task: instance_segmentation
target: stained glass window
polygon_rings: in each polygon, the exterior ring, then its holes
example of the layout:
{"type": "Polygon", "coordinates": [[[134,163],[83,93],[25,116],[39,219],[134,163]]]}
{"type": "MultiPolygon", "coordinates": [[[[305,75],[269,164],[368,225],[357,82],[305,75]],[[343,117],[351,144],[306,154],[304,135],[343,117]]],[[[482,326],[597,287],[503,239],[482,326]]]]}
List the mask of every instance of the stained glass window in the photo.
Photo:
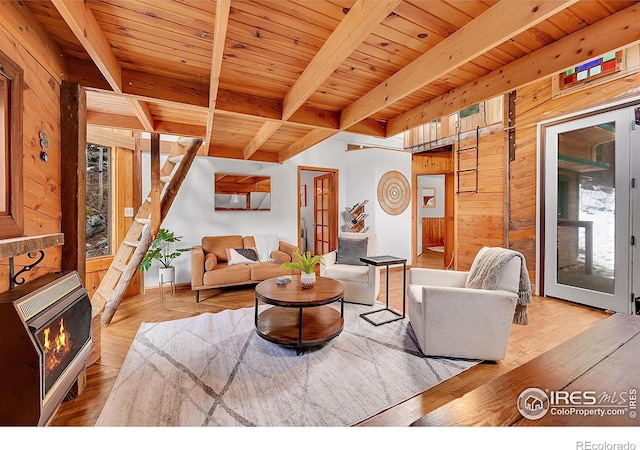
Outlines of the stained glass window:
{"type": "Polygon", "coordinates": [[[570,87],[579,83],[587,81],[619,70],[619,62],[622,58],[622,52],[611,52],[602,56],[567,70],[560,75],[561,84],[562,88],[570,87]]]}

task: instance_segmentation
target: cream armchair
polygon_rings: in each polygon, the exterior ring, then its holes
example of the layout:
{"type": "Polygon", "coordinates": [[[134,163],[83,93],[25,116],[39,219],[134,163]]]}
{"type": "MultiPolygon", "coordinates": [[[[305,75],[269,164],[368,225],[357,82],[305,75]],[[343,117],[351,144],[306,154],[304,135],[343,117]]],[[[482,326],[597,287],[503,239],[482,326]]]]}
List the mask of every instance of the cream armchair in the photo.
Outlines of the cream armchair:
{"type": "Polygon", "coordinates": [[[515,257],[510,259],[503,267],[495,289],[480,289],[467,287],[471,272],[476,275],[475,267],[487,246],[476,255],[470,272],[413,268],[409,270],[408,298],[409,302],[409,320],[424,355],[496,361],[504,359],[521,287],[521,283],[523,259],[515,257]]]}
{"type": "MultiPolygon", "coordinates": [[[[363,265],[354,265],[337,263],[338,253],[341,249],[339,244],[338,250],[330,252],[322,256],[320,268],[320,275],[340,281],[344,287],[344,298],[345,302],[373,305],[378,297],[380,290],[380,267],[372,266],[361,263],[363,265]]],[[[367,244],[366,255],[360,256],[374,256],[379,255],[379,248],[377,235],[373,233],[364,233],[342,232],[339,235],[339,242],[344,239],[360,239],[367,238],[367,244]]]]}

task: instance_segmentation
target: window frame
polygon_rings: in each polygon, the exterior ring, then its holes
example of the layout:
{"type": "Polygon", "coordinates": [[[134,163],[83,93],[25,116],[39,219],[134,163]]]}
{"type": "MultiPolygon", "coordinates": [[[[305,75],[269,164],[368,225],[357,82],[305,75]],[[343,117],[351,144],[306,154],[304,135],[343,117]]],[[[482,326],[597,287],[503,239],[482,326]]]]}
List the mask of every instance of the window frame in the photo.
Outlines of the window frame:
{"type": "Polygon", "coordinates": [[[5,189],[8,189],[7,200],[7,211],[0,216],[0,239],[22,236],[24,234],[23,187],[22,179],[23,169],[23,97],[24,75],[22,68],[4,53],[0,50],[0,75],[8,81],[9,104],[6,128],[7,132],[7,148],[0,150],[5,152],[8,163],[4,169],[8,169],[5,189]]]}

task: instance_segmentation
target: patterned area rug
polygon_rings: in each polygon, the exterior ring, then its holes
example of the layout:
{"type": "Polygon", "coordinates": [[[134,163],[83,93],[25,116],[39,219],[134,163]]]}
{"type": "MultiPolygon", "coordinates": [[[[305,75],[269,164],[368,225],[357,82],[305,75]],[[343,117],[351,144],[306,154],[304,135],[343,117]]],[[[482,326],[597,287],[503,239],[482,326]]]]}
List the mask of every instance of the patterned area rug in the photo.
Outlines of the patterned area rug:
{"type": "MultiPolygon", "coordinates": [[[[254,308],[230,310],[215,314],[207,313],[191,318],[158,323],[142,323],[108,399],[97,422],[97,426],[318,426],[329,427],[354,425],[429,388],[475,365],[478,361],[423,357],[420,352],[407,318],[375,327],[357,315],[373,307],[345,303],[345,327],[341,334],[321,347],[296,356],[296,351],[265,341],[254,332],[254,308]]],[[[376,322],[385,319],[375,315],[376,322]]]]}

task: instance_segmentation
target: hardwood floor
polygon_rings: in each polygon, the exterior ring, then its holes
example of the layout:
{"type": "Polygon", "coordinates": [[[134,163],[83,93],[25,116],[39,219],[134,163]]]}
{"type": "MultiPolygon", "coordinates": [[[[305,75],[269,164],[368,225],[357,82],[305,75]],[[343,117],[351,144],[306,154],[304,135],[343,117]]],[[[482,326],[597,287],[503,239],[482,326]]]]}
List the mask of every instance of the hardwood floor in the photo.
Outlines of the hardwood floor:
{"type": "MultiPolygon", "coordinates": [[[[101,358],[87,369],[87,381],[85,391],[75,399],[63,403],[50,422],[49,426],[94,426],[111,390],[133,339],[142,322],[158,322],[193,316],[205,312],[217,312],[227,309],[252,307],[254,303],[254,291],[252,287],[229,289],[220,292],[202,291],[200,304],[195,303],[195,294],[187,287],[177,288],[175,298],[165,294],[161,301],[158,289],[149,289],[147,293],[126,299],[122,303],[109,326],[102,328],[101,349],[101,358]]],[[[365,421],[359,426],[408,426],[426,414],[447,403],[540,355],[587,329],[598,321],[608,317],[606,312],[563,301],[539,297],[535,297],[530,307],[530,324],[526,326],[513,326],[506,359],[497,363],[483,363],[365,421]]],[[[392,269],[389,274],[390,305],[398,310],[402,309],[402,268],[392,269]]],[[[429,251],[422,255],[416,266],[436,268],[442,268],[442,254],[429,251]]],[[[385,288],[385,277],[383,273],[380,300],[384,302],[385,288]]]]}

